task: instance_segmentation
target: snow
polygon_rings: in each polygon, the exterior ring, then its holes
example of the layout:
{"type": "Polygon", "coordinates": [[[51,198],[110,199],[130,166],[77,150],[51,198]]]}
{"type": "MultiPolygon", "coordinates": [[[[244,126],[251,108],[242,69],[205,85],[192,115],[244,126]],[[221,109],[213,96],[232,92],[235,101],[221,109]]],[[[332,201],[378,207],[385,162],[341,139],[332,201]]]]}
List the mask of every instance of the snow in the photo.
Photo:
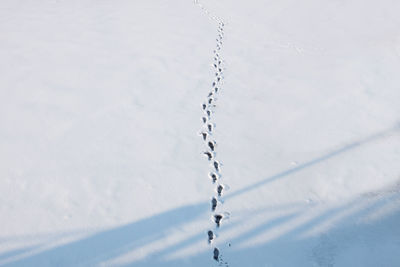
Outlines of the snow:
{"type": "Polygon", "coordinates": [[[390,0],[377,2],[356,0],[340,1],[267,1],[203,0],[196,4],[192,0],[116,1],[66,0],[20,1],[3,0],[0,6],[0,266],[192,266],[400,266],[400,220],[400,89],[400,33],[399,2],[390,0]],[[206,148],[199,134],[202,128],[202,104],[211,88],[214,75],[212,66],[218,23],[209,16],[225,22],[222,55],[225,62],[223,86],[217,98],[212,120],[216,127],[213,133],[225,191],[217,212],[226,215],[217,230],[211,218],[210,201],[216,190],[208,176],[210,166],[203,154],[206,148]],[[211,228],[218,234],[212,245],[207,244],[207,232],[211,228]],[[221,264],[212,259],[212,249],[215,245],[221,252],[221,264]]]}

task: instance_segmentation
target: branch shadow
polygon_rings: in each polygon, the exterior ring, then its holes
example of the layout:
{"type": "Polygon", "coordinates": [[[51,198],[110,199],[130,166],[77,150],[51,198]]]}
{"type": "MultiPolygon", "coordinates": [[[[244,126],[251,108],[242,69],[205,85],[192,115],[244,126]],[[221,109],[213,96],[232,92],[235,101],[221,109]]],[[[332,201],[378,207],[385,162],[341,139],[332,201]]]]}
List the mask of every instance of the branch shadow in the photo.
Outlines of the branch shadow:
{"type": "MultiPolygon", "coordinates": [[[[208,203],[201,203],[203,204],[190,205],[178,208],[158,214],[149,218],[143,219],[136,222],[96,233],[85,238],[39,252],[24,257],[23,253],[28,249],[20,249],[10,252],[3,256],[4,266],[98,266],[103,262],[117,257],[131,251],[136,250],[151,243],[164,238],[172,231],[181,227],[185,224],[203,215],[209,208],[208,203]],[[18,254],[23,257],[15,260],[11,257],[7,260],[7,256],[19,256],[18,254]]],[[[205,238],[203,232],[201,238],[205,238]]],[[[201,236],[197,236],[198,240],[201,236]]]]}
{"type": "Polygon", "coordinates": [[[380,132],[371,135],[361,140],[353,142],[340,148],[319,157],[311,160],[303,164],[298,165],[298,166],[284,171],[271,176],[265,179],[245,187],[241,189],[226,195],[225,199],[233,198],[245,193],[256,189],[262,186],[282,178],[284,178],[292,174],[303,170],[338,156],[342,154],[358,148],[364,145],[372,142],[386,137],[396,132],[400,131],[400,122],[394,126],[390,128],[380,132]]]}
{"type": "MultiPolygon", "coordinates": [[[[229,266],[262,266],[296,266],[300,263],[310,266],[350,266],[398,266],[400,262],[400,256],[396,252],[400,247],[400,207],[372,220],[363,221],[368,216],[385,210],[388,203],[400,203],[400,193],[398,189],[385,194],[380,194],[372,197],[361,196],[350,202],[328,209],[282,233],[275,238],[266,239],[256,244],[249,243],[252,239],[280,229],[282,225],[294,223],[310,211],[306,209],[299,209],[284,215],[275,216],[252,228],[233,237],[230,241],[231,246],[223,245],[223,257],[229,260],[229,266]],[[328,229],[313,231],[329,221],[333,221],[328,229]],[[355,209],[361,202],[367,203],[359,208],[355,209]]],[[[100,232],[85,238],[8,262],[3,266],[163,266],[167,267],[178,266],[214,266],[209,249],[183,257],[168,257],[176,252],[196,245],[200,242],[206,243],[206,235],[203,231],[199,230],[191,236],[177,242],[173,246],[163,247],[141,259],[129,261],[119,264],[107,264],[107,262],[123,255],[128,252],[137,251],[153,242],[164,238],[172,231],[208,212],[208,203],[190,205],[175,209],[129,224],[100,232]]],[[[221,235],[240,228],[247,222],[243,217],[239,222],[226,224],[221,230],[221,235]]],[[[263,213],[267,214],[274,211],[266,209],[263,213]]],[[[12,254],[19,254],[18,249],[12,254]]]]}
{"type": "MultiPolygon", "coordinates": [[[[307,266],[350,266],[387,266],[400,266],[400,257],[395,251],[400,250],[400,210],[392,210],[377,219],[362,223],[362,219],[373,213],[383,212],[388,203],[400,201],[399,185],[396,190],[379,192],[359,197],[350,202],[332,208],[328,208],[319,214],[293,226],[290,230],[283,231],[274,238],[267,238],[253,245],[252,240],[265,234],[279,229],[286,225],[297,221],[311,211],[301,207],[290,213],[270,218],[246,231],[240,231],[230,239],[231,246],[222,243],[223,258],[229,259],[229,266],[267,266],[296,266],[300,263],[307,263],[307,266]],[[367,204],[357,209],[360,202],[367,204]],[[330,227],[319,230],[324,224],[330,227]]],[[[143,247],[150,246],[160,240],[165,240],[168,236],[188,224],[206,216],[210,208],[207,202],[177,208],[129,224],[98,232],[75,241],[49,248],[36,249],[37,247],[17,249],[0,255],[0,265],[5,266],[107,266],[114,265],[106,263],[133,251],[140,251],[143,247]]],[[[163,247],[149,253],[137,260],[130,260],[116,265],[121,266],[192,266],[210,266],[214,264],[210,250],[206,249],[186,256],[170,257],[176,253],[197,245],[202,242],[206,245],[206,233],[199,229],[191,235],[180,240],[167,247],[163,247]]],[[[400,129],[398,126],[378,133],[353,143],[294,168],[280,173],[230,194],[225,198],[232,198],[283,177],[312,166],[365,144],[384,137],[400,129]]],[[[238,230],[247,223],[245,218],[240,218],[237,222],[228,222],[220,230],[221,235],[238,230]]],[[[270,213],[272,209],[266,209],[258,213],[270,213]]],[[[286,206],[277,206],[273,208],[277,210],[286,206]]]]}

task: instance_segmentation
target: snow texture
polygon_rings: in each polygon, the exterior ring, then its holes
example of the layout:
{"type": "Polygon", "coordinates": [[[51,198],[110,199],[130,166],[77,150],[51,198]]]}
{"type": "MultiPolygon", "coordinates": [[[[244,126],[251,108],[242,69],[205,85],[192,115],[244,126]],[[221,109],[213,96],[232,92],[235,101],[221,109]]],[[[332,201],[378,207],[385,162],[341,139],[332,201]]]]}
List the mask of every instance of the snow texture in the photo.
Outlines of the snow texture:
{"type": "Polygon", "coordinates": [[[191,266],[267,267],[316,266],[395,267],[400,265],[400,35],[400,2],[392,0],[371,1],[283,0],[200,0],[153,1],[103,0],[1,0],[0,9],[0,266],[191,266]],[[223,41],[219,54],[224,66],[216,77],[213,57],[219,41],[219,25],[223,21],[223,41]],[[218,77],[224,78],[222,88],[211,85],[218,77]],[[202,107],[206,98],[206,106],[215,105],[209,113],[202,107]],[[218,88],[218,96],[208,96],[213,88],[218,88]],[[220,227],[216,227],[216,215],[221,215],[220,227]]]}

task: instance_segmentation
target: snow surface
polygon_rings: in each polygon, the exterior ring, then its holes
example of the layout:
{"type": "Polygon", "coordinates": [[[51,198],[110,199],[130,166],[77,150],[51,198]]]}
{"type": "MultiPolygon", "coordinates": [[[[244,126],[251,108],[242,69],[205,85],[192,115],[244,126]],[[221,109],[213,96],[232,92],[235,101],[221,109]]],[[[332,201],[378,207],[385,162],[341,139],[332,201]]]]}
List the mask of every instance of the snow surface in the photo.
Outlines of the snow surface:
{"type": "MultiPolygon", "coordinates": [[[[217,36],[217,23],[191,0],[116,1],[70,0],[2,0],[0,7],[0,266],[219,266],[212,258],[212,247],[207,244],[207,230],[214,228],[209,204],[214,188],[208,177],[209,164],[202,154],[205,146],[198,134],[202,126],[202,103],[210,89],[214,74],[211,64],[217,36]]],[[[222,175],[228,187],[218,211],[231,213],[223,222],[214,243],[229,266],[400,266],[400,48],[400,2],[394,0],[370,1],[353,0],[341,1],[204,0],[200,3],[226,23],[222,54],[225,61],[224,84],[212,119],[216,126],[213,136],[218,144],[218,158],[222,164],[222,175]]]]}

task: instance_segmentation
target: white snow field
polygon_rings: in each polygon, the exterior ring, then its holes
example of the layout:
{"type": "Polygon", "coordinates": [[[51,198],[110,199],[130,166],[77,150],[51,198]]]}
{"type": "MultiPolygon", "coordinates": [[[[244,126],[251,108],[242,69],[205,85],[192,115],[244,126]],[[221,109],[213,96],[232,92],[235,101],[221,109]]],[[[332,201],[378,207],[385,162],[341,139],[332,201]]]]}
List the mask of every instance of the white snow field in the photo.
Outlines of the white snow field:
{"type": "Polygon", "coordinates": [[[191,0],[97,0],[1,0],[0,5],[0,266],[222,266],[239,267],[323,266],[400,267],[400,3],[394,0],[308,0],[304,1],[286,0],[203,0],[197,3],[191,0]],[[215,126],[211,137],[217,142],[216,153],[221,169],[221,179],[225,187],[215,212],[225,215],[218,230],[212,220],[210,204],[215,188],[208,176],[210,165],[203,153],[206,148],[199,133],[203,130],[202,105],[215,80],[213,61],[219,24],[211,16],[217,16],[225,23],[222,50],[223,81],[209,120],[215,126]],[[207,233],[211,229],[216,235],[211,245],[207,243],[207,233]],[[219,249],[219,263],[212,258],[215,246],[219,249]]]}

